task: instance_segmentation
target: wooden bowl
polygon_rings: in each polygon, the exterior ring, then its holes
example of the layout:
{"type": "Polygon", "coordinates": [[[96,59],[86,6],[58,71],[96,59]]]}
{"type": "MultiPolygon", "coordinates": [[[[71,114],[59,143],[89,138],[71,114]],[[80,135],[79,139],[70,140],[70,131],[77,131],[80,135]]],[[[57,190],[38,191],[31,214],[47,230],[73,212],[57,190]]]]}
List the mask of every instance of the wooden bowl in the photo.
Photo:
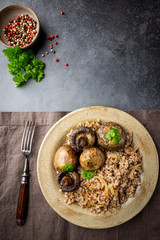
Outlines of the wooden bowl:
{"type": "Polygon", "coordinates": [[[96,229],[113,227],[123,223],[134,217],[136,215],[143,209],[150,199],[155,189],[157,182],[159,170],[159,163],[157,151],[154,142],[146,129],[140,122],[130,115],[120,110],[108,107],[97,106],[93,107],[87,107],[71,112],[54,124],[46,135],[43,141],[39,151],[37,165],[37,170],[40,187],[45,198],[49,204],[60,216],[74,224],[87,228],[92,228],[96,229]],[[67,134],[71,128],[75,128],[79,122],[87,121],[95,121],[99,119],[103,123],[112,121],[118,123],[126,130],[133,131],[133,139],[134,143],[139,149],[140,153],[143,158],[143,170],[141,187],[137,188],[135,197],[130,198],[119,210],[116,210],[112,213],[109,212],[105,214],[97,214],[92,213],[86,208],[81,209],[80,207],[75,204],[67,205],[64,201],[64,193],[59,192],[59,187],[57,183],[57,175],[55,170],[53,167],[53,157],[56,151],[64,142],[67,134]]]}
{"type": "Polygon", "coordinates": [[[3,26],[6,26],[9,22],[11,19],[16,18],[22,14],[27,14],[37,22],[36,29],[37,33],[30,44],[24,47],[21,48],[23,49],[27,49],[31,47],[37,41],[40,31],[40,25],[39,20],[37,16],[34,11],[30,8],[22,4],[10,4],[12,5],[7,5],[7,6],[0,10],[0,41],[6,48],[11,47],[8,43],[7,39],[4,36],[3,26]]]}

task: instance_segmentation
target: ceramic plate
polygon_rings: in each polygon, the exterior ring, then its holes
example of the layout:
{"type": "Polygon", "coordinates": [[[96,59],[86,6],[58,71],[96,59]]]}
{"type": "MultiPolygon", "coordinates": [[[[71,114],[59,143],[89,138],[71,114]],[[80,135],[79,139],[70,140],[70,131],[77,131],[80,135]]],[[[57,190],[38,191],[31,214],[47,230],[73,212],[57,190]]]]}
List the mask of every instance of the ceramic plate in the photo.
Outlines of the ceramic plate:
{"type": "Polygon", "coordinates": [[[47,133],[41,145],[38,156],[37,170],[40,187],[45,198],[51,207],[62,217],[72,223],[83,227],[99,229],[112,227],[123,223],[132,218],[142,210],[150,199],[155,189],[158,177],[158,170],[159,168],[157,151],[154,142],[149,134],[142,124],[130,115],[120,110],[107,107],[101,107],[88,107],[77,110],[70,113],[58,121],[47,133]],[[74,204],[68,205],[64,202],[64,195],[59,191],[59,187],[57,183],[57,175],[52,165],[53,157],[58,147],[63,144],[66,135],[70,129],[75,127],[78,123],[86,120],[91,121],[95,121],[99,119],[103,122],[113,121],[121,125],[125,129],[133,132],[135,145],[139,147],[140,153],[143,157],[143,166],[142,183],[139,189],[137,190],[134,198],[130,198],[121,208],[113,213],[99,214],[90,213],[90,211],[84,208],[82,209],[78,206],[74,204]]]}

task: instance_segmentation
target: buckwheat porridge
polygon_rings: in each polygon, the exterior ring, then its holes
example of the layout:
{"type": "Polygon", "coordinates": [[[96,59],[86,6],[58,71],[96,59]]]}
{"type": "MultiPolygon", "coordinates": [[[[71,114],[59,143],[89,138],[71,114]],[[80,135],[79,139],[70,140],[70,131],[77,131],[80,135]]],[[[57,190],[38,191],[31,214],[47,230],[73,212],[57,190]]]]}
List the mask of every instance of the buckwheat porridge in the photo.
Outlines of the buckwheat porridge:
{"type": "Polygon", "coordinates": [[[142,166],[142,157],[139,152],[139,150],[135,145],[133,139],[133,133],[125,130],[118,124],[113,122],[107,122],[102,124],[100,121],[90,122],[85,122],[81,123],[75,128],[70,130],[66,137],[66,142],[59,148],[55,154],[53,162],[54,167],[57,172],[57,180],[60,187],[60,191],[65,193],[64,195],[64,199],[67,204],[77,204],[82,208],[88,208],[93,213],[104,213],[108,211],[113,211],[114,209],[118,209],[130,198],[135,196],[137,187],[141,185],[141,175],[143,171],[142,166]]]}

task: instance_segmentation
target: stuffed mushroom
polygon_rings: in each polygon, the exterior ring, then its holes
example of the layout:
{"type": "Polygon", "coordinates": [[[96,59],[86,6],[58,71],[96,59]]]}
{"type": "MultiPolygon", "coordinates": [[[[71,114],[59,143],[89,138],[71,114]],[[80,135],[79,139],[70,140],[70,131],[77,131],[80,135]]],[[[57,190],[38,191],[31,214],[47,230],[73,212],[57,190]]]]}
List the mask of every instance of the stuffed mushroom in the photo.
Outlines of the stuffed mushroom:
{"type": "Polygon", "coordinates": [[[103,165],[105,162],[105,154],[97,147],[94,147],[85,149],[84,150],[81,154],[79,160],[81,167],[85,170],[93,171],[98,169],[103,166],[103,165]]]}
{"type": "Polygon", "coordinates": [[[78,173],[73,171],[74,172],[60,172],[58,175],[57,180],[59,185],[62,190],[66,192],[70,192],[73,191],[79,187],[79,183],[80,181],[78,173]]]}
{"type": "Polygon", "coordinates": [[[76,152],[70,147],[72,146],[66,145],[61,145],[63,146],[59,147],[54,156],[53,163],[54,166],[57,172],[58,170],[58,172],[62,171],[62,168],[65,167],[66,164],[70,164],[74,167],[72,168],[75,169],[78,163],[78,156],[76,152]]]}
{"type": "Polygon", "coordinates": [[[97,137],[98,141],[98,145],[110,151],[115,151],[120,149],[124,147],[125,143],[125,133],[122,127],[119,125],[113,122],[109,122],[105,124],[100,126],[96,132],[97,137]]]}
{"type": "Polygon", "coordinates": [[[88,147],[92,147],[95,143],[96,138],[95,135],[95,134],[90,128],[81,126],[82,127],[79,127],[73,130],[73,131],[70,138],[70,142],[71,146],[74,150],[78,152],[82,152],[83,150],[84,149],[88,147]]]}

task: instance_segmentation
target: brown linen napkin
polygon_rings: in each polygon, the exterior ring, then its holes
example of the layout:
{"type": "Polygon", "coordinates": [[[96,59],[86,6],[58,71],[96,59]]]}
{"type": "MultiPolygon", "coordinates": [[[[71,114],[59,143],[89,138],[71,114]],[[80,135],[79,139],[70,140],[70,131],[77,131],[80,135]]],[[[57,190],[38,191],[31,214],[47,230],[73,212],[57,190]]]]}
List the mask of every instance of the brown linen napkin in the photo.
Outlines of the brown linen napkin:
{"type": "MultiPolygon", "coordinates": [[[[159,182],[151,199],[145,208],[135,217],[131,220],[119,226],[108,229],[102,229],[98,230],[82,228],[68,222],[59,216],[47,203],[42,194],[38,183],[36,167],[37,165],[37,156],[40,145],[45,135],[53,124],[68,112],[36,113],[7,113],[0,113],[0,151],[1,155],[0,160],[0,240],[7,240],[19,239],[30,240],[52,240],[50,239],[59,240],[77,240],[81,239],[88,240],[100,239],[101,240],[140,240],[155,240],[160,239],[160,184],[159,182]],[[16,210],[19,190],[24,161],[24,157],[20,151],[20,146],[24,125],[27,120],[35,121],[37,125],[34,138],[32,150],[32,154],[29,159],[30,165],[30,184],[29,205],[28,216],[25,225],[21,227],[16,225],[16,210]]],[[[151,135],[156,145],[159,155],[160,153],[160,110],[141,111],[129,111],[129,113],[140,121],[147,129],[151,135]]]]}

